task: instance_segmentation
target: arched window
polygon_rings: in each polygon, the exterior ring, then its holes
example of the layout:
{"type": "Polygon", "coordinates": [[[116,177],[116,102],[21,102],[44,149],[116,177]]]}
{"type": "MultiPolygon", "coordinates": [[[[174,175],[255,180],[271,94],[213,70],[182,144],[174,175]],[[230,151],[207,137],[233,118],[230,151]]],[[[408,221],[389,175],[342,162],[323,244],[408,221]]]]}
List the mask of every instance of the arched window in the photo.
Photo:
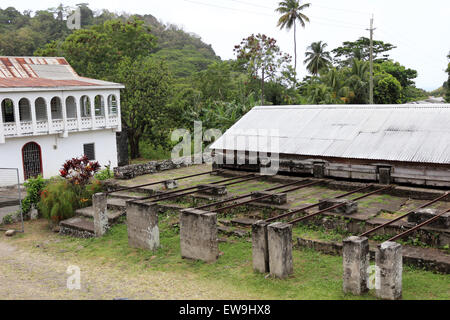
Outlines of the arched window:
{"type": "Polygon", "coordinates": [[[48,120],[47,115],[46,102],[44,98],[40,97],[35,100],[36,119],[38,121],[44,121],[48,120]]]}
{"type": "Polygon", "coordinates": [[[6,123],[9,122],[15,122],[14,108],[14,104],[12,100],[7,98],[3,100],[1,104],[2,112],[2,117],[3,117],[2,121],[6,123]]]}
{"type": "Polygon", "coordinates": [[[72,96],[70,96],[66,98],[66,109],[67,117],[68,119],[72,119],[77,118],[76,103],[76,101],[74,97],[72,96]]]}
{"type": "Polygon", "coordinates": [[[53,97],[51,100],[50,104],[51,108],[51,115],[53,120],[58,120],[63,118],[62,113],[62,108],[61,101],[59,97],[53,97]]]}
{"type": "Polygon", "coordinates": [[[110,115],[117,115],[118,111],[117,104],[117,99],[115,95],[111,94],[108,98],[108,111],[110,115]]]}
{"type": "Polygon", "coordinates": [[[80,105],[81,117],[89,117],[91,116],[91,112],[90,107],[91,107],[90,100],[88,96],[85,95],[80,98],[80,105]]]}
{"type": "Polygon", "coordinates": [[[33,142],[29,142],[23,146],[22,151],[22,155],[24,172],[25,180],[30,179],[28,178],[33,178],[41,174],[42,174],[42,161],[41,148],[37,143],[33,142]]]}
{"type": "Polygon", "coordinates": [[[104,99],[102,95],[97,95],[95,98],[94,104],[95,110],[95,116],[104,116],[105,114],[104,109],[105,111],[105,108],[104,99]]]}
{"type": "Polygon", "coordinates": [[[25,98],[23,98],[19,100],[19,107],[20,121],[30,121],[32,120],[31,113],[31,108],[29,100],[25,98]]]}

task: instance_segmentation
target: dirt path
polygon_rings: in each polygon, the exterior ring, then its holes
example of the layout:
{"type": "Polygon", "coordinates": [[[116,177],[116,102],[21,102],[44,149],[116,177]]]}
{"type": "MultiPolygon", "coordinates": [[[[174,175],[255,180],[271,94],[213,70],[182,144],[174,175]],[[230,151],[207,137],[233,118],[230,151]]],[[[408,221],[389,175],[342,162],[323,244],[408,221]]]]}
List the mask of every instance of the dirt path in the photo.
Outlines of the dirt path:
{"type": "Polygon", "coordinates": [[[169,273],[150,270],[138,273],[100,261],[69,261],[45,252],[45,246],[34,249],[21,248],[10,242],[4,240],[1,234],[0,243],[0,299],[138,299],[257,299],[242,292],[237,292],[235,288],[227,287],[210,280],[206,282],[197,278],[192,274],[169,273]],[[67,280],[70,275],[65,272],[70,265],[77,265],[81,271],[81,290],[67,290],[67,280]]]}

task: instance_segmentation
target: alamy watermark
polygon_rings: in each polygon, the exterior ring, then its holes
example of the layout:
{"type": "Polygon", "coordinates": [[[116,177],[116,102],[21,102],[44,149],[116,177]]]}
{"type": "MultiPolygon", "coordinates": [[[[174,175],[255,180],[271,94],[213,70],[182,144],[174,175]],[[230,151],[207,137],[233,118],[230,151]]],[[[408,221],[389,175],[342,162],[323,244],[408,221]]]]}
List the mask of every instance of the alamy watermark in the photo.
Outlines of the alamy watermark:
{"type": "Polygon", "coordinates": [[[81,11],[80,7],[77,7],[71,15],[67,17],[67,23],[66,21],[67,27],[68,29],[72,30],[76,30],[81,29],[81,11]]]}
{"type": "Polygon", "coordinates": [[[380,269],[379,267],[375,265],[372,265],[367,268],[367,288],[372,290],[373,289],[377,289],[377,290],[381,288],[380,281],[380,269]]]}
{"type": "Polygon", "coordinates": [[[174,142],[180,142],[171,150],[171,159],[175,161],[182,159],[189,163],[200,164],[211,161],[216,164],[256,165],[260,165],[260,173],[263,175],[274,175],[278,173],[279,165],[280,138],[278,129],[229,129],[225,135],[218,129],[211,129],[203,130],[203,126],[201,121],[195,121],[193,134],[187,129],[177,129],[172,132],[171,139],[174,142]],[[205,154],[211,153],[211,144],[203,148],[204,143],[212,142],[216,142],[214,149],[215,151],[210,160],[205,154]]]}
{"type": "Polygon", "coordinates": [[[81,270],[79,267],[74,265],[70,265],[67,269],[66,272],[69,276],[66,283],[68,291],[69,290],[81,290],[81,270]]]}

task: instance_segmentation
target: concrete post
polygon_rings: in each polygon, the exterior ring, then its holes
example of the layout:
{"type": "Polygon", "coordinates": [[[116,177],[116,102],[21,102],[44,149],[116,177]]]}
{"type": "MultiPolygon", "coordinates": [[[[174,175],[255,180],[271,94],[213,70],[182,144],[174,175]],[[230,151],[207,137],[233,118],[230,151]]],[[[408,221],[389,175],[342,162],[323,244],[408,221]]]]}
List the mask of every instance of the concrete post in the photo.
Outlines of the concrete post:
{"type": "Polygon", "coordinates": [[[320,178],[320,179],[325,177],[325,164],[323,163],[314,163],[313,166],[313,174],[315,178],[320,178]]]}
{"type": "Polygon", "coordinates": [[[379,183],[388,185],[391,184],[391,168],[389,167],[379,167],[378,172],[379,170],[379,183]]]}
{"type": "Polygon", "coordinates": [[[368,291],[367,282],[367,272],[370,260],[368,238],[364,237],[352,236],[343,240],[343,289],[344,293],[351,293],[356,295],[360,295],[368,291]]]}
{"type": "Polygon", "coordinates": [[[107,209],[107,195],[104,193],[97,193],[92,196],[93,207],[94,225],[95,236],[100,237],[104,235],[109,228],[108,224],[107,209]]]}
{"type": "Polygon", "coordinates": [[[376,254],[375,253],[376,266],[379,271],[379,286],[376,290],[376,296],[382,299],[393,300],[401,299],[402,295],[402,246],[396,242],[386,241],[377,247],[376,254]]]}
{"type": "Polygon", "coordinates": [[[279,222],[268,225],[267,229],[268,235],[269,262],[270,275],[280,278],[285,278],[293,273],[292,244],[292,225],[284,223],[279,222]]]}
{"type": "Polygon", "coordinates": [[[178,187],[178,182],[176,180],[170,179],[171,180],[167,180],[163,182],[164,189],[169,190],[170,190],[174,189],[178,187]]]}
{"type": "Polygon", "coordinates": [[[127,228],[128,234],[128,242],[130,247],[152,250],[157,250],[160,246],[160,236],[158,224],[158,205],[155,203],[146,203],[131,201],[127,201],[126,204],[127,228]]]}
{"type": "Polygon", "coordinates": [[[269,272],[269,259],[268,242],[267,225],[270,224],[261,220],[252,225],[252,253],[253,269],[258,272],[265,273],[269,272]]]}
{"type": "Polygon", "coordinates": [[[186,258],[205,261],[206,262],[215,262],[218,258],[219,254],[217,234],[217,217],[216,213],[193,209],[180,210],[180,246],[182,258],[186,258]]]}

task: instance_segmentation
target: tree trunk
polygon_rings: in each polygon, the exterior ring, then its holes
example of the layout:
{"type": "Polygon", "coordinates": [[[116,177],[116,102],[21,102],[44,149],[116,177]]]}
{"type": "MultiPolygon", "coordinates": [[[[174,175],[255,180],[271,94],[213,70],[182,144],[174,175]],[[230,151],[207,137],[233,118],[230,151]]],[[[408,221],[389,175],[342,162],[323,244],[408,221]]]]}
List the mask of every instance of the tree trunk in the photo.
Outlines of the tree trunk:
{"type": "Polygon", "coordinates": [[[296,24],[294,21],[294,54],[295,58],[294,67],[295,73],[297,70],[297,58],[296,41],[296,24]]]}
{"type": "Polygon", "coordinates": [[[140,135],[133,134],[129,136],[130,151],[130,155],[131,159],[135,159],[140,157],[140,151],[139,147],[140,135]]]}
{"type": "Polygon", "coordinates": [[[265,71],[263,66],[262,70],[261,85],[261,104],[263,107],[264,103],[264,83],[265,71]]]}

